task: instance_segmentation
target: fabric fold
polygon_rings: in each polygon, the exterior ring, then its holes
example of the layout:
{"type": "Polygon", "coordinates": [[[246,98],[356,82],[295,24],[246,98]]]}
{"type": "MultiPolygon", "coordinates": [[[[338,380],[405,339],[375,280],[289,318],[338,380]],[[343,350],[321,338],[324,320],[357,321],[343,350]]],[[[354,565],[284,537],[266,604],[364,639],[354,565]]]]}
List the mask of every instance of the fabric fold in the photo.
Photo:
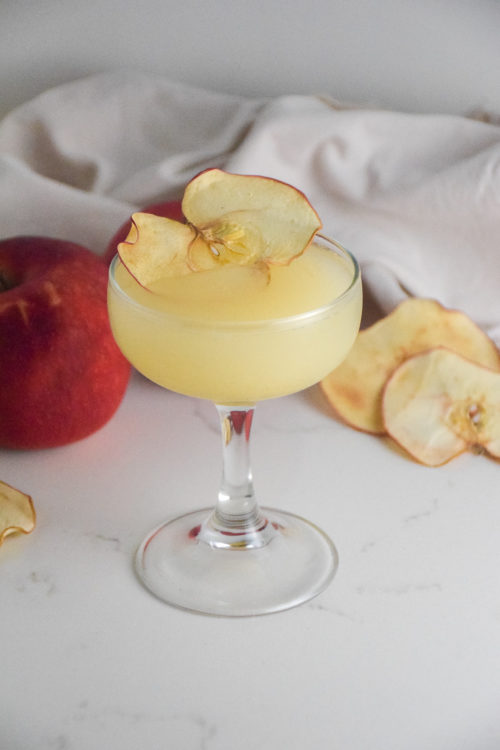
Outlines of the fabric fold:
{"type": "Polygon", "coordinates": [[[463,310],[500,344],[500,126],[456,116],[420,115],[331,105],[325,97],[301,95],[251,99],[197,89],[148,74],[120,71],[86,78],[48,91],[10,113],[0,124],[0,210],[2,235],[40,234],[71,239],[101,253],[117,227],[136,208],[180,196],[187,181],[198,172],[214,165],[239,173],[262,174],[289,182],[305,192],[323,220],[324,232],[349,247],[360,260],[365,281],[380,307],[387,312],[408,295],[432,297],[449,307],[463,310]]]}

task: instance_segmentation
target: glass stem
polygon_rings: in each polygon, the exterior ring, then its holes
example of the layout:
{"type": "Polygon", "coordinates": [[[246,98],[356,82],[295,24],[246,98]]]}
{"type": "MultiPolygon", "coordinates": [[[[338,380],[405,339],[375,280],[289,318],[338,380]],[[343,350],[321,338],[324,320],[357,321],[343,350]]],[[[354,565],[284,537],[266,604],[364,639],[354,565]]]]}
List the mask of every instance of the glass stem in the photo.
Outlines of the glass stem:
{"type": "Polygon", "coordinates": [[[250,436],[254,411],[254,407],[240,407],[216,405],[220,420],[222,437],[223,468],[220,488],[215,509],[200,533],[200,539],[215,547],[228,548],[253,548],[266,545],[274,535],[274,530],[261,511],[255,497],[250,460],[250,436]]]}

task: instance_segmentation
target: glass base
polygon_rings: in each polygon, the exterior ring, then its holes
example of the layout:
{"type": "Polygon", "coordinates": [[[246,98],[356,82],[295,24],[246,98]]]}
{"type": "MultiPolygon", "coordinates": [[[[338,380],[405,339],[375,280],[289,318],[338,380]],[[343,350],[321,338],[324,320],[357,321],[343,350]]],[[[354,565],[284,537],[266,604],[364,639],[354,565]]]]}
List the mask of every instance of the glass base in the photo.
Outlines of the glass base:
{"type": "Polygon", "coordinates": [[[210,509],[199,510],[168,521],[149,534],[137,551],[136,570],[144,585],[161,600],[180,608],[206,614],[224,616],[246,616],[266,614],[281,611],[304,603],[323,591],[335,574],[338,564],[337,552],[331,540],[316,526],[304,519],[293,514],[263,508],[262,512],[273,531],[270,540],[262,547],[247,547],[238,540],[224,548],[218,548],[202,540],[202,531],[210,515],[210,509]]]}

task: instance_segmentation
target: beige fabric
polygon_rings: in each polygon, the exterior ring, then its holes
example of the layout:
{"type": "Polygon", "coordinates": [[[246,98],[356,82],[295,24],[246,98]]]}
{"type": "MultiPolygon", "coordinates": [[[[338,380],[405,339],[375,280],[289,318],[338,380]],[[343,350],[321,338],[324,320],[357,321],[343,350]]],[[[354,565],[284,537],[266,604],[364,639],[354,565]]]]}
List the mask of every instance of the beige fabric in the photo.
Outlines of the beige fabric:
{"type": "Polygon", "coordinates": [[[500,343],[500,126],[456,116],[419,115],[343,107],[317,96],[285,96],[272,99],[250,99],[194,89],[156,76],[126,72],[96,75],[49,91],[13,111],[0,124],[0,235],[41,234],[71,239],[102,253],[118,225],[136,208],[181,195],[185,182],[205,167],[220,166],[235,172],[264,174],[290,182],[304,191],[320,214],[325,232],[348,246],[361,262],[364,278],[385,312],[407,295],[427,296],[467,313],[500,343]]]}

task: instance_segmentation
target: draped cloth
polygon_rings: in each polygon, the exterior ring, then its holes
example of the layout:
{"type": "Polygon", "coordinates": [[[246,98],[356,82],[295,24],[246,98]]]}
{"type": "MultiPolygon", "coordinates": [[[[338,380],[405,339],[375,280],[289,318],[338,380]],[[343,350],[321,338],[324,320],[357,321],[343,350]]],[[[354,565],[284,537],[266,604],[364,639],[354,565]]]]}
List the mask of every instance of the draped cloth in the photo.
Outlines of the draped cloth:
{"type": "Polygon", "coordinates": [[[181,197],[186,182],[202,169],[217,166],[234,172],[266,175],[291,183],[306,194],[322,219],[324,232],[349,248],[360,261],[365,285],[385,313],[408,296],[432,297],[448,307],[463,310],[500,345],[500,126],[455,115],[414,114],[346,106],[322,95],[291,95],[269,98],[250,98],[197,89],[154,75],[125,71],[90,76],[47,91],[9,113],[0,124],[0,237],[31,234],[66,238],[102,254],[116,229],[133,211],[153,203],[181,197]]]}

